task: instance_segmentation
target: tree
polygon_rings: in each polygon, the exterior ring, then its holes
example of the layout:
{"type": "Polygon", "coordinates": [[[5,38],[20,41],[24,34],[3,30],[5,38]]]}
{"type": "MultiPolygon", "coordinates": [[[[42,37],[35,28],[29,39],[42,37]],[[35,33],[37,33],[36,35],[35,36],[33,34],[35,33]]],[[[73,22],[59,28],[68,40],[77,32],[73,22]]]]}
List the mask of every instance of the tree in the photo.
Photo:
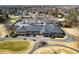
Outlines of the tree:
{"type": "Polygon", "coordinates": [[[0,23],[2,23],[7,22],[5,21],[9,19],[9,17],[7,13],[6,13],[0,13],[0,23]]]}
{"type": "Polygon", "coordinates": [[[4,18],[9,19],[9,17],[7,13],[5,12],[3,15],[4,18]]]}
{"type": "Polygon", "coordinates": [[[71,10],[69,15],[65,17],[65,20],[66,24],[72,26],[72,25],[77,23],[77,19],[78,15],[75,11],[71,10]]]}

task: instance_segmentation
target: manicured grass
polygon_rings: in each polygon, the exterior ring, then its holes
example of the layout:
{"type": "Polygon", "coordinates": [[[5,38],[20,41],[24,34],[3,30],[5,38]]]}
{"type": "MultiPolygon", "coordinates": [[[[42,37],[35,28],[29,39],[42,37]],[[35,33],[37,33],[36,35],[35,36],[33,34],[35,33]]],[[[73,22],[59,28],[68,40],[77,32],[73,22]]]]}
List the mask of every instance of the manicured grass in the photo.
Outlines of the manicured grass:
{"type": "Polygon", "coordinates": [[[17,52],[15,51],[27,50],[29,48],[30,42],[28,41],[0,41],[0,49],[11,50],[17,52]]]}
{"type": "Polygon", "coordinates": [[[17,20],[17,18],[10,18],[10,21],[13,25],[17,20]]]}
{"type": "Polygon", "coordinates": [[[13,25],[18,19],[19,18],[21,17],[19,17],[12,17],[11,19],[10,17],[10,21],[13,25]]]}
{"type": "Polygon", "coordinates": [[[58,44],[68,46],[76,49],[79,50],[79,42],[75,41],[77,42],[55,42],[49,41],[48,44],[58,44]]]}
{"type": "Polygon", "coordinates": [[[33,54],[79,54],[79,52],[76,51],[69,48],[64,47],[60,46],[52,46],[50,47],[46,47],[40,48],[34,51],[33,54]]]}

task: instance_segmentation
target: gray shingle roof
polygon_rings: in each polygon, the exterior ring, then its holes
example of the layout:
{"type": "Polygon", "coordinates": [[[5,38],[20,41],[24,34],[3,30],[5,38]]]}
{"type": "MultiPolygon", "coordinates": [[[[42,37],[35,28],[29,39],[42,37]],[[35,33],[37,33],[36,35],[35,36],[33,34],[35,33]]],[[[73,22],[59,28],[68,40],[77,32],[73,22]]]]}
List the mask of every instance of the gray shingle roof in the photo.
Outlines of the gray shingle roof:
{"type": "Polygon", "coordinates": [[[32,31],[35,32],[36,31],[46,33],[63,33],[61,29],[55,24],[50,24],[45,26],[41,25],[35,25],[23,26],[16,29],[16,32],[24,32],[22,33],[27,32],[29,32],[27,31],[32,32],[32,31]]]}
{"type": "Polygon", "coordinates": [[[45,32],[48,33],[62,33],[61,29],[55,24],[49,24],[49,25],[45,27],[45,32]]]}
{"type": "Polygon", "coordinates": [[[40,32],[42,30],[43,26],[31,25],[29,26],[23,26],[19,28],[17,28],[16,32],[22,32],[33,31],[39,31],[40,32]]]}

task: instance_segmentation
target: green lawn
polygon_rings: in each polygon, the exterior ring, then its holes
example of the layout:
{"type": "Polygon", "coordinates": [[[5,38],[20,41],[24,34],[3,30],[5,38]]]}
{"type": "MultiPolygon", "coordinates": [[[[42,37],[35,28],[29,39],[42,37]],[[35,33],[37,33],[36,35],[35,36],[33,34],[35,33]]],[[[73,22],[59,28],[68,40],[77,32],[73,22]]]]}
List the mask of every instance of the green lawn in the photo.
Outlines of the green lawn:
{"type": "Polygon", "coordinates": [[[16,41],[12,40],[14,41],[0,41],[0,49],[2,49],[11,50],[17,52],[15,51],[27,50],[29,48],[30,42],[28,41],[16,41]]]}
{"type": "Polygon", "coordinates": [[[19,18],[21,17],[19,17],[12,17],[11,19],[10,17],[10,21],[13,25],[18,19],[19,18]]]}

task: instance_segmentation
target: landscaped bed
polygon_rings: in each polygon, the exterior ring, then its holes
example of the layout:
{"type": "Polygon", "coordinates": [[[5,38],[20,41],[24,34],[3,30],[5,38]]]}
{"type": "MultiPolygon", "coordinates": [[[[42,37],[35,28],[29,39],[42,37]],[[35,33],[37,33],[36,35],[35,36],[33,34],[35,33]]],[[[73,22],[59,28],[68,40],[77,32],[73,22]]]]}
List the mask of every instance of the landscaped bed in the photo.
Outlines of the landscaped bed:
{"type": "Polygon", "coordinates": [[[33,48],[34,44],[34,42],[27,40],[7,40],[3,41],[0,41],[0,51],[2,53],[1,51],[3,51],[7,52],[8,50],[8,54],[10,50],[10,54],[12,52],[13,53],[29,53],[29,51],[33,48]]]}

